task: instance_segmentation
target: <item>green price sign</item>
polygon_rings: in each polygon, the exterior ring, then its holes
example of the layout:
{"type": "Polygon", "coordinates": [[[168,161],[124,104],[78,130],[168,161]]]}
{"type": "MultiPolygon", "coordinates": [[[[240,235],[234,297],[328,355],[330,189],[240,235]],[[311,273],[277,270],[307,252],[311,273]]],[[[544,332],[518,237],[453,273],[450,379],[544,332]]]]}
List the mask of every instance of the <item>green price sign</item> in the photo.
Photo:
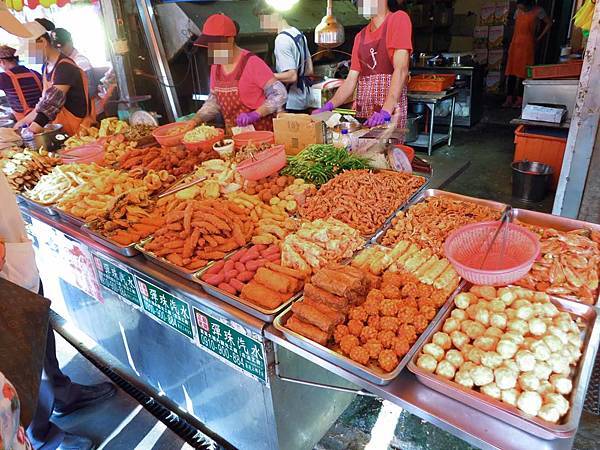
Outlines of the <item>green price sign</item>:
{"type": "Polygon", "coordinates": [[[107,259],[98,255],[94,254],[94,262],[96,266],[98,274],[98,280],[101,286],[114,293],[120,297],[140,307],[140,302],[133,275],[129,271],[125,270],[107,259]]]}
{"type": "Polygon", "coordinates": [[[260,342],[242,333],[223,322],[193,307],[200,346],[206,349],[211,353],[238,369],[263,383],[267,384],[266,367],[264,345],[260,342]]]}
{"type": "Polygon", "coordinates": [[[138,289],[142,300],[142,307],[148,313],[191,339],[194,337],[189,307],[188,303],[176,297],[151,283],[136,277],[138,289]]]}

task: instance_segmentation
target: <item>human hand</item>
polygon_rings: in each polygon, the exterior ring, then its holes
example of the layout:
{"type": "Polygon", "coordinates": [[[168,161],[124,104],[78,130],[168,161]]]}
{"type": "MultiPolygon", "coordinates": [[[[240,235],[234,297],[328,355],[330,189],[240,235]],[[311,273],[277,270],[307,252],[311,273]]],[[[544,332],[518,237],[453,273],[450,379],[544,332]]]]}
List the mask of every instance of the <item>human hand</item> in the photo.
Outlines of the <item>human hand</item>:
{"type": "Polygon", "coordinates": [[[258,121],[261,117],[260,113],[256,111],[251,111],[253,112],[239,114],[236,120],[236,124],[240,127],[244,127],[253,124],[258,121]]]}
{"type": "Polygon", "coordinates": [[[37,134],[43,132],[44,129],[40,125],[35,122],[33,122],[29,125],[29,129],[33,134],[37,134]]]}
{"type": "Polygon", "coordinates": [[[313,110],[311,114],[313,115],[322,113],[323,112],[329,112],[333,110],[334,108],[334,106],[332,102],[331,101],[327,101],[323,107],[313,110]]]}
{"type": "Polygon", "coordinates": [[[383,125],[387,120],[391,120],[391,114],[385,110],[382,109],[378,112],[374,112],[370,118],[369,118],[365,124],[368,128],[383,125]]]}
{"type": "Polygon", "coordinates": [[[17,131],[18,131],[22,128],[28,125],[27,121],[26,123],[26,118],[24,118],[18,121],[13,125],[13,129],[17,131]]]}

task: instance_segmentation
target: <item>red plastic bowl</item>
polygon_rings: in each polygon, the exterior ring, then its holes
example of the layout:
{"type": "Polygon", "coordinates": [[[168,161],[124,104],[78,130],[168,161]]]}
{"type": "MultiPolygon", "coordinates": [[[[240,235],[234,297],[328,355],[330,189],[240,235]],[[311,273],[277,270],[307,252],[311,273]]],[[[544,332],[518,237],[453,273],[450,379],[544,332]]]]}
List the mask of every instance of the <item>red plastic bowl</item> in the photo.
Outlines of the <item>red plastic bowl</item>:
{"type": "Polygon", "coordinates": [[[152,132],[152,136],[157,140],[159,144],[166,147],[170,147],[178,145],[182,142],[183,136],[189,131],[194,128],[195,125],[193,121],[185,121],[181,122],[177,122],[158,127],[152,132]],[[181,131],[174,134],[172,134],[174,129],[179,129],[176,127],[181,127],[181,131]]]}
{"type": "Polygon", "coordinates": [[[411,147],[404,145],[398,144],[394,146],[400,149],[401,150],[406,154],[408,158],[410,163],[412,164],[415,154],[415,150],[411,147]]]}
{"type": "Polygon", "coordinates": [[[63,163],[67,164],[72,163],[94,163],[101,164],[104,159],[104,146],[100,144],[94,143],[66,150],[62,150],[59,154],[63,163]]]}
{"type": "Polygon", "coordinates": [[[188,142],[182,141],[185,148],[191,151],[209,151],[213,149],[213,145],[223,139],[225,133],[223,129],[216,129],[220,133],[215,137],[207,140],[195,142],[188,142]]]}
{"type": "Polygon", "coordinates": [[[257,146],[264,143],[272,144],[275,142],[274,137],[274,133],[270,131],[251,131],[249,132],[244,132],[233,136],[234,141],[236,150],[244,146],[249,144],[251,142],[257,146]]]}
{"type": "Polygon", "coordinates": [[[444,245],[445,255],[461,277],[474,284],[495,286],[506,285],[516,282],[528,273],[540,252],[540,245],[538,236],[522,227],[511,223],[506,225],[499,233],[482,268],[480,268],[487,249],[500,222],[494,221],[471,224],[462,227],[449,235],[444,245]]]}
{"type": "Polygon", "coordinates": [[[256,181],[274,174],[283,168],[287,163],[287,159],[284,145],[279,145],[271,148],[271,149],[263,151],[255,155],[256,159],[251,158],[243,161],[237,165],[237,170],[239,174],[247,180],[256,181]]]}

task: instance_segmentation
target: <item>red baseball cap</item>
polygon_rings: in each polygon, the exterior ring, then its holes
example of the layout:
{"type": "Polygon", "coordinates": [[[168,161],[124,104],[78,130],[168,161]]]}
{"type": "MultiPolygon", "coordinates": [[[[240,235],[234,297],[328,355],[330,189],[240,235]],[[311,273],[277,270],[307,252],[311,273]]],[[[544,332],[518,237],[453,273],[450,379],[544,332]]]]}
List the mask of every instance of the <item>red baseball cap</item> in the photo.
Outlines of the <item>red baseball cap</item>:
{"type": "Polygon", "coordinates": [[[235,22],[229,17],[224,14],[220,13],[218,14],[213,14],[207,18],[203,26],[201,35],[194,44],[198,46],[205,46],[210,42],[216,42],[223,41],[227,38],[237,36],[237,28],[235,22]]]}

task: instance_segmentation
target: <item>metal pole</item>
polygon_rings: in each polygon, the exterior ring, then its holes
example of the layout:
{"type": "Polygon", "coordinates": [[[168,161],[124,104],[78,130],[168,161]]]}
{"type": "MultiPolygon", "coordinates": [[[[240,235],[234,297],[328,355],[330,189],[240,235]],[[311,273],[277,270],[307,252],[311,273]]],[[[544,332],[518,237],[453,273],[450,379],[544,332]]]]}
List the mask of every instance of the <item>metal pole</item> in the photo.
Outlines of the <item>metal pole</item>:
{"type": "Polygon", "coordinates": [[[170,70],[164,49],[153,6],[150,0],[136,0],[136,4],[138,9],[144,30],[145,36],[153,66],[159,82],[159,86],[164,98],[168,118],[171,122],[181,115],[180,106],[170,70]]]}

